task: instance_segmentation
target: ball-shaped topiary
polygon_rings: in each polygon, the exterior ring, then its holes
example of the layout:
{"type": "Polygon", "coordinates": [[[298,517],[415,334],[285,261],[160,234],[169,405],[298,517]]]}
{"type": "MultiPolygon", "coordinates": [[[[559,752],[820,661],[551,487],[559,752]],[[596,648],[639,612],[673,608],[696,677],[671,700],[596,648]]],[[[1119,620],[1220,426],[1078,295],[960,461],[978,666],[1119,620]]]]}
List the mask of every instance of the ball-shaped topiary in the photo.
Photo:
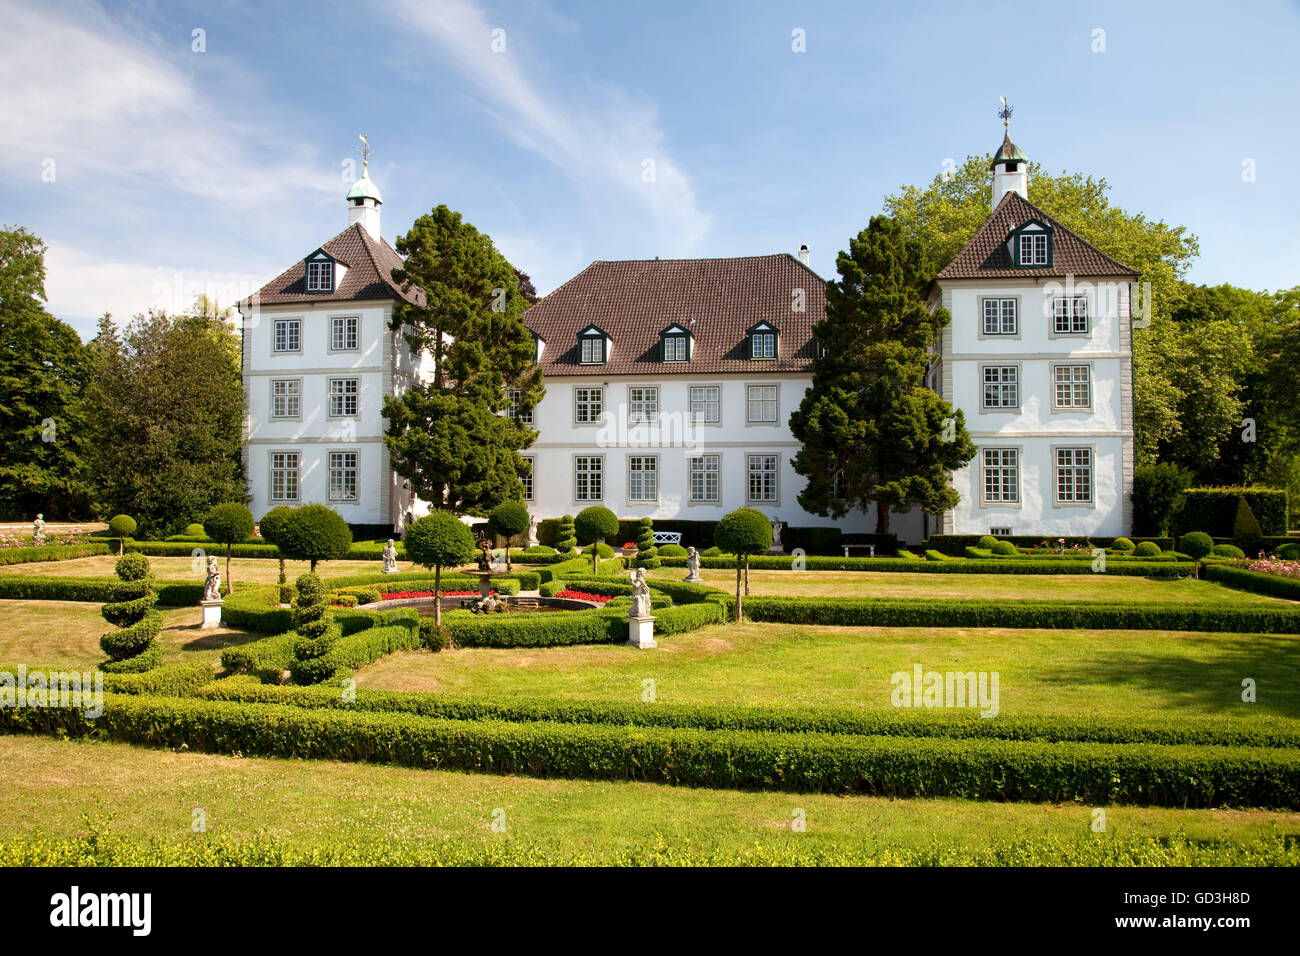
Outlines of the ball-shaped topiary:
{"type": "Polygon", "coordinates": [[[1241,559],[1245,558],[1245,552],[1241,549],[1232,544],[1216,544],[1212,550],[1212,554],[1216,556],[1235,559],[1241,559]]]}
{"type": "Polygon", "coordinates": [[[658,554],[661,558],[668,557],[676,558],[689,556],[686,548],[680,545],[670,544],[666,544],[658,547],[658,554]]]}
{"type": "Polygon", "coordinates": [[[1156,542],[1145,541],[1138,544],[1135,549],[1135,555],[1141,557],[1154,557],[1162,554],[1162,550],[1156,542]]]}
{"type": "Polygon", "coordinates": [[[134,534],[137,529],[137,523],[132,517],[121,513],[109,520],[109,532],[119,540],[119,554],[124,553],[124,540],[134,534]]]}
{"type": "Polygon", "coordinates": [[[576,550],[577,540],[573,516],[566,514],[561,518],[556,539],[556,549],[558,553],[566,554],[576,550]]]}
{"type": "Polygon", "coordinates": [[[1111,550],[1118,552],[1126,552],[1133,551],[1135,547],[1134,543],[1127,537],[1116,537],[1112,543],[1111,550]]]}
{"type": "Polygon", "coordinates": [[[346,523],[336,511],[322,504],[309,504],[292,511],[280,529],[276,545],[285,556],[292,559],[309,561],[311,571],[315,572],[318,561],[335,560],[345,557],[351,548],[352,534],[346,523]]]}
{"type": "Polygon", "coordinates": [[[613,547],[603,542],[600,542],[593,546],[594,552],[600,560],[606,560],[614,557],[615,553],[613,547]]]}
{"type": "Polygon", "coordinates": [[[722,550],[736,555],[737,586],[736,593],[736,622],[743,621],[742,568],[747,573],[749,555],[766,552],[772,545],[772,525],[766,516],[753,508],[740,508],[729,513],[720,520],[714,531],[715,544],[722,550]]]}
{"type": "MultiPolygon", "coordinates": [[[[582,510],[574,519],[574,528],[578,538],[583,544],[591,544],[603,539],[611,539],[617,536],[620,525],[615,514],[609,509],[602,506],[591,506],[582,510]]],[[[593,574],[598,572],[599,548],[592,548],[592,564],[593,574]]]]}
{"type": "MultiPolygon", "coordinates": [[[[264,514],[258,524],[258,531],[265,542],[280,547],[285,527],[296,509],[286,504],[271,509],[264,514]]],[[[282,550],[278,553],[279,565],[279,573],[278,582],[280,590],[280,603],[290,603],[292,599],[292,590],[287,583],[285,562],[286,558],[282,550]]]]}
{"type": "Polygon", "coordinates": [[[1208,533],[1197,531],[1186,533],[1180,538],[1178,543],[1181,551],[1191,557],[1198,560],[1213,552],[1214,546],[1213,539],[1208,533]]]}
{"type": "Polygon", "coordinates": [[[538,544],[526,548],[523,553],[531,555],[552,556],[558,553],[556,549],[546,545],[538,544]]]}
{"type": "Polygon", "coordinates": [[[232,593],[233,585],[231,578],[231,554],[233,545],[244,542],[252,535],[254,524],[252,513],[243,503],[231,502],[215,505],[204,518],[203,528],[208,537],[217,543],[225,545],[226,555],[226,594],[232,593]]]}
{"type": "Polygon", "coordinates": [[[111,660],[100,667],[106,672],[137,673],[159,666],[163,657],[163,648],[155,642],[163,622],[162,615],[154,608],[158,596],[153,589],[150,565],[145,555],[133,553],[119,558],[114,567],[119,580],[109,587],[109,600],[101,610],[104,619],[119,629],[101,636],[100,646],[111,660]]]}
{"type": "Polygon", "coordinates": [[[493,508],[488,517],[488,526],[491,531],[505,539],[505,551],[507,570],[511,568],[510,557],[510,541],[512,537],[526,533],[529,529],[531,519],[525,503],[519,501],[506,501],[493,508]]]}
{"type": "Polygon", "coordinates": [[[441,625],[441,594],[440,581],[441,569],[446,566],[454,566],[468,561],[475,551],[474,537],[469,528],[452,513],[439,510],[424,516],[414,522],[408,529],[406,537],[406,549],[408,558],[414,562],[435,571],[435,623],[441,625]]]}
{"type": "Polygon", "coordinates": [[[654,543],[654,534],[652,518],[643,517],[639,522],[637,531],[636,542],[637,549],[636,560],[637,567],[648,568],[654,568],[660,566],[659,553],[654,543]]]}
{"type": "Polygon", "coordinates": [[[712,546],[699,553],[701,557],[719,557],[723,555],[722,549],[716,546],[712,546]]]}
{"type": "Polygon", "coordinates": [[[184,533],[185,537],[205,537],[206,535],[203,524],[199,523],[191,523],[186,526],[184,533]]]}
{"type": "Polygon", "coordinates": [[[1276,552],[1277,556],[1285,560],[1300,560],[1300,543],[1287,543],[1278,548],[1276,552]]]}
{"type": "Polygon", "coordinates": [[[994,555],[1005,556],[1014,556],[1020,553],[1017,548],[1012,542],[998,539],[990,549],[994,555]]]}
{"type": "Polygon", "coordinates": [[[977,544],[978,547],[985,550],[991,550],[996,543],[998,539],[991,535],[984,535],[979,538],[977,544]]]}

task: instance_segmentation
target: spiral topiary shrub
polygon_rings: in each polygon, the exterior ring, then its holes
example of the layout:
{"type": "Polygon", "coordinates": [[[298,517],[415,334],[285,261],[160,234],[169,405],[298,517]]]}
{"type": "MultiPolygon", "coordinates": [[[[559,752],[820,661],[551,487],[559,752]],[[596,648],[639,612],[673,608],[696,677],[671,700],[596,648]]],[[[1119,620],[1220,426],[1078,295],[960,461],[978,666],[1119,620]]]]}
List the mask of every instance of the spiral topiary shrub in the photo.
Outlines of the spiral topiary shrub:
{"type": "Polygon", "coordinates": [[[1004,556],[1015,556],[1020,552],[1012,542],[1003,540],[996,540],[989,550],[995,555],[1004,556]]]}
{"type": "Polygon", "coordinates": [[[636,563],[638,567],[650,569],[660,567],[659,553],[654,544],[654,535],[652,518],[643,517],[638,524],[636,543],[637,548],[636,563]]]}
{"type": "Polygon", "coordinates": [[[100,611],[104,618],[118,629],[101,636],[100,647],[111,659],[100,668],[112,673],[137,673],[157,667],[163,659],[163,648],[155,641],[164,622],[161,613],[154,609],[158,597],[153,588],[150,564],[144,555],[132,553],[119,558],[114,568],[119,580],[110,585],[110,599],[100,611]]]}
{"type": "Polygon", "coordinates": [[[299,683],[317,683],[331,676],[332,670],[318,661],[330,650],[341,635],[341,631],[334,621],[332,612],[326,599],[326,590],[317,574],[309,572],[300,576],[295,583],[298,596],[293,614],[294,628],[300,638],[294,649],[295,660],[290,667],[294,680],[299,683]]]}
{"type": "Polygon", "coordinates": [[[119,555],[124,553],[124,540],[134,534],[137,529],[137,522],[129,516],[124,514],[120,514],[113,517],[109,522],[109,530],[119,541],[119,555]]]}
{"type": "Polygon", "coordinates": [[[1159,545],[1153,542],[1147,541],[1137,545],[1134,552],[1138,557],[1154,557],[1162,554],[1162,550],[1159,545]]]}
{"type": "Polygon", "coordinates": [[[998,543],[998,539],[991,535],[985,535],[980,537],[977,543],[978,547],[985,550],[990,550],[998,543]]]}
{"type": "Polygon", "coordinates": [[[1213,539],[1208,533],[1196,531],[1183,535],[1178,541],[1179,549],[1194,559],[1198,560],[1213,552],[1214,544],[1213,539]]]}
{"type": "Polygon", "coordinates": [[[1127,537],[1117,537],[1112,543],[1111,547],[1113,551],[1120,552],[1127,552],[1135,550],[1135,544],[1127,537]]]}
{"type": "Polygon", "coordinates": [[[577,546],[577,539],[573,515],[566,514],[560,520],[555,547],[558,553],[569,553],[575,550],[577,546]]]}

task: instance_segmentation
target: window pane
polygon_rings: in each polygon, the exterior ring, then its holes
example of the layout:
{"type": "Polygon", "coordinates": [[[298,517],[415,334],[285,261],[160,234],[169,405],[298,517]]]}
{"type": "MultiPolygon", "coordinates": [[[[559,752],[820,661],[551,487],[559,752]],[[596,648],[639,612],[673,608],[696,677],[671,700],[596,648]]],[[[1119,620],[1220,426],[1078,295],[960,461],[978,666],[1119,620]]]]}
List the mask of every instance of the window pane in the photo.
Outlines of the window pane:
{"type": "Polygon", "coordinates": [[[690,413],[692,422],[718,423],[719,419],[719,388],[714,386],[703,386],[701,387],[692,387],[690,391],[690,413]]]}

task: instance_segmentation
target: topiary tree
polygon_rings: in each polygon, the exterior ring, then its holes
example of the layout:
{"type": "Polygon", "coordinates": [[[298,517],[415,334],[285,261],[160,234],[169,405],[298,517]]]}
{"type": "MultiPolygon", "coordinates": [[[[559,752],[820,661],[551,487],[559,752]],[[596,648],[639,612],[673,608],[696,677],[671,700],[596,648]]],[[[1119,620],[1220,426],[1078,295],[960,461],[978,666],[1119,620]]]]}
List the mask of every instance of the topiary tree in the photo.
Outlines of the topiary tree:
{"type": "Polygon", "coordinates": [[[1145,541],[1137,545],[1134,552],[1137,557],[1155,557],[1162,554],[1162,549],[1155,542],[1145,541]]]}
{"type": "Polygon", "coordinates": [[[723,551],[736,554],[736,622],[743,621],[742,568],[747,579],[749,555],[765,553],[772,545],[772,526],[765,515],[753,508],[741,508],[728,513],[716,526],[714,535],[715,545],[723,551]]]}
{"type": "Polygon", "coordinates": [[[978,547],[985,550],[990,550],[997,544],[997,540],[994,536],[988,535],[984,535],[979,538],[977,544],[978,547]]]}
{"type": "Polygon", "coordinates": [[[1239,496],[1233,530],[1235,543],[1251,558],[1259,556],[1263,542],[1263,531],[1248,501],[1244,496],[1239,496]]]}
{"type": "Polygon", "coordinates": [[[573,516],[566,514],[561,518],[556,540],[556,549],[558,553],[566,554],[576,550],[577,540],[573,516]]]}
{"type": "Polygon", "coordinates": [[[1218,544],[1213,547],[1212,554],[1222,557],[1237,559],[1243,559],[1246,555],[1242,549],[1230,544],[1218,544]]]}
{"type": "Polygon", "coordinates": [[[294,680],[299,683],[316,683],[330,676],[333,669],[320,660],[330,651],[341,634],[326,599],[326,591],[319,577],[315,573],[307,572],[296,580],[297,599],[293,614],[294,629],[302,639],[294,647],[295,662],[290,666],[294,680]]]}
{"type": "Polygon", "coordinates": [[[413,523],[407,531],[406,542],[407,555],[413,562],[435,570],[435,625],[441,625],[441,606],[440,577],[442,567],[459,565],[470,559],[475,550],[475,543],[471,530],[451,512],[438,510],[424,516],[413,523]]]}
{"type": "Polygon", "coordinates": [[[1114,539],[1111,546],[1112,550],[1118,552],[1124,552],[1133,551],[1135,547],[1133,542],[1129,538],[1121,536],[1114,539]]]}
{"type": "Polygon", "coordinates": [[[520,501],[507,501],[496,506],[488,515],[488,526],[493,533],[502,536],[505,540],[506,562],[507,570],[511,570],[510,551],[510,539],[517,535],[527,533],[530,523],[530,517],[526,505],[520,501]]]}
{"type": "Polygon", "coordinates": [[[315,572],[319,561],[340,559],[346,556],[352,545],[352,534],[346,523],[336,511],[322,504],[308,504],[292,511],[280,532],[280,540],[275,543],[288,558],[309,561],[311,573],[315,572]]]}
{"type": "Polygon", "coordinates": [[[638,567],[647,568],[654,568],[660,565],[657,549],[654,544],[654,538],[653,523],[651,517],[643,517],[638,524],[636,543],[637,548],[636,563],[638,567]]]}
{"type": "Polygon", "coordinates": [[[137,523],[131,516],[120,514],[109,520],[109,531],[119,539],[119,555],[124,554],[124,540],[132,535],[137,529],[137,523]]]}
{"type": "Polygon", "coordinates": [[[290,518],[296,509],[286,504],[274,508],[265,513],[259,523],[260,534],[268,542],[276,546],[279,553],[279,573],[280,603],[291,603],[291,592],[287,584],[285,557],[282,545],[284,530],[290,518]]]}
{"type": "Polygon", "coordinates": [[[217,505],[210,510],[203,520],[203,532],[215,542],[226,545],[226,592],[228,596],[234,590],[231,578],[231,553],[234,544],[241,543],[251,536],[254,526],[254,521],[251,511],[241,503],[232,502],[217,505]]]}
{"type": "Polygon", "coordinates": [[[585,544],[594,544],[591,548],[593,575],[597,574],[599,557],[598,550],[594,545],[604,539],[617,537],[620,524],[615,514],[609,509],[602,506],[591,506],[581,510],[574,520],[574,529],[579,541],[585,544]]]}
{"type": "Polygon", "coordinates": [[[996,540],[990,549],[992,554],[1000,556],[1014,556],[1020,553],[1013,542],[1002,540],[996,540]]]}
{"type": "Polygon", "coordinates": [[[194,537],[194,538],[206,536],[202,523],[191,523],[186,526],[184,533],[185,537],[194,537]]]}
{"type": "Polygon", "coordinates": [[[1214,546],[1213,539],[1208,533],[1197,531],[1183,535],[1178,541],[1179,549],[1194,559],[1198,560],[1213,552],[1214,546]]]}
{"type": "Polygon", "coordinates": [[[113,568],[119,580],[110,585],[110,598],[101,611],[104,618],[118,629],[101,636],[100,646],[111,660],[100,668],[106,672],[133,673],[145,671],[160,665],[164,649],[155,640],[162,627],[163,617],[154,607],[158,597],[152,586],[152,574],[148,559],[142,554],[134,553],[120,557],[113,568]]]}

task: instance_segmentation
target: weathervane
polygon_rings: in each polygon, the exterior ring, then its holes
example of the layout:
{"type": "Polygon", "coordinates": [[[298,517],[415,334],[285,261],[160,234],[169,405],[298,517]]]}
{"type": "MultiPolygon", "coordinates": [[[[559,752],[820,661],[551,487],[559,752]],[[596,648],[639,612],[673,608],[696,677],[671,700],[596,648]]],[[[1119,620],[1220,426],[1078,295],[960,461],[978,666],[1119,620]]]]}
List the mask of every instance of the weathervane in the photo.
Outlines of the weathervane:
{"type": "Polygon", "coordinates": [[[1004,95],[1001,99],[1002,106],[997,115],[1003,120],[1004,128],[1009,127],[1009,120],[1013,113],[1013,108],[1009,106],[1004,95]]]}
{"type": "Polygon", "coordinates": [[[363,168],[368,166],[368,158],[371,153],[367,137],[363,134],[359,134],[359,139],[363,145],[358,150],[361,154],[363,158],[363,168]]]}

